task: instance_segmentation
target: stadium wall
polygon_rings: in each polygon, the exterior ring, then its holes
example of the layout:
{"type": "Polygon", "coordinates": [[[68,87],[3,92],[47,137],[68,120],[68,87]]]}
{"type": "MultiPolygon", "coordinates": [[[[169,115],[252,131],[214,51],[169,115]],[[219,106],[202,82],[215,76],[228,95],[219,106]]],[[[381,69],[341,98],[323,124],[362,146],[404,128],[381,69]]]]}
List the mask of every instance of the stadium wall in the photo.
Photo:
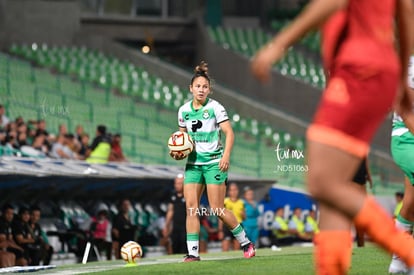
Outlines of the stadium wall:
{"type": "Polygon", "coordinates": [[[73,0],[52,1],[36,0],[0,0],[0,48],[7,49],[11,43],[45,43],[59,45],[71,45],[75,33],[79,31],[80,25],[80,17],[81,13],[77,1],[73,0]]]}

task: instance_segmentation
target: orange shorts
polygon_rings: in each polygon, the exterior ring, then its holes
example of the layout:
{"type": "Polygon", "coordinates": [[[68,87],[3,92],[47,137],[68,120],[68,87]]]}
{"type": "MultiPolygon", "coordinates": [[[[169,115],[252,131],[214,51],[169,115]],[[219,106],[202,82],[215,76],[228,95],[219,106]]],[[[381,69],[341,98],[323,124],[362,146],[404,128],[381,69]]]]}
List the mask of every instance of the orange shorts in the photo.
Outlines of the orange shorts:
{"type": "Polygon", "coordinates": [[[347,65],[336,68],[332,73],[331,78],[321,100],[314,119],[307,132],[307,139],[335,147],[360,157],[367,156],[369,149],[369,144],[379,126],[384,119],[387,113],[391,110],[398,86],[398,72],[375,71],[369,68],[347,65]]]}

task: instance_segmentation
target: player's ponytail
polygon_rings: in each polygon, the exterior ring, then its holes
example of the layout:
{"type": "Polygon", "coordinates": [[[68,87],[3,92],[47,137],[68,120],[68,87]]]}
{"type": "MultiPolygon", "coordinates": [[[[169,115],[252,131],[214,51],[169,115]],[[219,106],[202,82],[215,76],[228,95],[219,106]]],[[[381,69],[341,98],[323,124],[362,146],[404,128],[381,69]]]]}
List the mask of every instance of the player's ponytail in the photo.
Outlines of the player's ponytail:
{"type": "Polygon", "coordinates": [[[208,72],[208,65],[205,61],[201,61],[199,65],[196,66],[194,70],[194,74],[191,80],[191,86],[195,78],[200,77],[200,76],[205,77],[208,81],[210,84],[210,78],[208,72]]]}

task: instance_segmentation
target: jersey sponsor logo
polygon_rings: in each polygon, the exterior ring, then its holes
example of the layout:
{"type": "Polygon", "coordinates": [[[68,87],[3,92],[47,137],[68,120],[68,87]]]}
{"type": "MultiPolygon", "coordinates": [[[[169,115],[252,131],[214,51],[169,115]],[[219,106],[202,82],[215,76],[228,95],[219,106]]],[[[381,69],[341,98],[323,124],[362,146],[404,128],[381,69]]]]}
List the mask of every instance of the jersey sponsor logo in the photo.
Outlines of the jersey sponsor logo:
{"type": "Polygon", "coordinates": [[[191,130],[192,128],[192,132],[197,132],[197,130],[201,128],[203,124],[202,123],[200,120],[194,120],[190,123],[192,123],[191,130]]]}

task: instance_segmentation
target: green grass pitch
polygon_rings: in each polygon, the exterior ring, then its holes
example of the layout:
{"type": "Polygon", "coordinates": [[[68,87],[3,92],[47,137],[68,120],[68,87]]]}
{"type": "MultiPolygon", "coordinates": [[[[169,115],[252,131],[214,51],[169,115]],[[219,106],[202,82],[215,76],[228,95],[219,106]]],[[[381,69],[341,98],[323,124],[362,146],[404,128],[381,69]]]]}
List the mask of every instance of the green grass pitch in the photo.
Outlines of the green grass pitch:
{"type": "MultiPolygon", "coordinates": [[[[92,262],[82,265],[83,264],[61,266],[51,270],[38,272],[35,274],[55,274],[59,275],[76,274],[105,274],[109,275],[146,274],[219,274],[223,275],[234,274],[285,274],[290,275],[314,274],[312,247],[293,247],[284,247],[281,251],[273,251],[269,249],[258,249],[255,257],[251,259],[244,259],[241,251],[224,252],[210,253],[201,255],[202,261],[198,262],[185,263],[181,262],[182,255],[163,256],[154,258],[144,258],[135,266],[130,266],[126,267],[124,262],[120,261],[92,262]]],[[[349,274],[354,275],[388,274],[388,267],[391,256],[369,243],[365,248],[354,248],[352,256],[352,264],[349,274]]]]}

